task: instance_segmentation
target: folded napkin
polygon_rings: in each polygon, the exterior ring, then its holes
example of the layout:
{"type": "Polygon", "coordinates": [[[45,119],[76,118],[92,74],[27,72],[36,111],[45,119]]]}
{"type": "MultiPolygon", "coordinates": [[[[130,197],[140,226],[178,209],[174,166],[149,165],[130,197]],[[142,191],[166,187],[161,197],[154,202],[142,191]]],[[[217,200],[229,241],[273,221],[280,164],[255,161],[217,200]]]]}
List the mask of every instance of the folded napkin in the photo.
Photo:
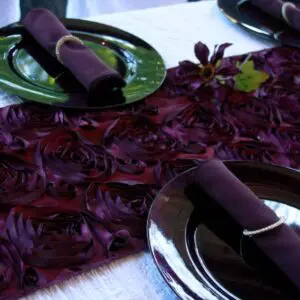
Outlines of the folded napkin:
{"type": "MultiPolygon", "coordinates": [[[[126,85],[121,76],[116,71],[112,70],[104,63],[88,48],[77,41],[66,41],[60,48],[60,58],[64,66],[70,70],[71,72],[84,87],[93,95],[105,94],[115,88],[121,88],[126,85]]],[[[23,24],[37,42],[51,54],[55,56],[55,51],[57,43],[61,38],[67,35],[70,35],[70,33],[55,15],[46,9],[38,8],[30,11],[23,20],[23,24]]]]}
{"type": "Polygon", "coordinates": [[[284,21],[288,24],[295,29],[300,31],[300,9],[294,4],[290,2],[287,2],[279,0],[250,0],[251,3],[259,8],[263,11],[275,17],[284,21]]]}
{"type": "MultiPolygon", "coordinates": [[[[267,232],[249,237],[243,237],[243,228],[251,231],[263,228],[279,221],[278,216],[259,199],[256,196],[251,190],[237,179],[226,167],[221,161],[216,160],[212,160],[204,163],[197,168],[195,175],[195,183],[196,189],[187,191],[186,194],[192,201],[197,209],[197,201],[201,204],[201,191],[197,190],[197,186],[224,211],[224,214],[214,208],[216,214],[212,215],[210,210],[208,217],[213,226],[221,228],[221,231],[225,232],[232,243],[234,249],[245,258],[248,253],[249,240],[261,251],[262,255],[256,254],[250,259],[254,263],[260,264],[264,257],[271,261],[278,269],[280,274],[284,277],[300,292],[300,282],[299,278],[300,268],[300,239],[293,229],[285,224],[267,232]]],[[[206,210],[203,215],[208,214],[206,210]]]]}

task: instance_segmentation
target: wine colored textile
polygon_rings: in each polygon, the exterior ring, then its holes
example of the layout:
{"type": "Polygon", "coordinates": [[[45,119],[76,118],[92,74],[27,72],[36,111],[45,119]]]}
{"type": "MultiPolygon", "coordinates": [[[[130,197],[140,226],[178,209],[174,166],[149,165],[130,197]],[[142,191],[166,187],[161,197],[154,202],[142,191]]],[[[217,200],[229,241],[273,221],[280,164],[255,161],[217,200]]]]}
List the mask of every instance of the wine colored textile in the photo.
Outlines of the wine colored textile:
{"type": "Polygon", "coordinates": [[[297,168],[300,163],[299,85],[300,79],[300,50],[283,47],[222,59],[225,50],[230,44],[220,45],[211,57],[206,46],[199,42],[195,48],[195,53],[201,64],[184,61],[177,67],[168,71],[167,79],[161,89],[144,101],[119,111],[83,112],[66,110],[34,104],[23,104],[0,109],[0,234],[0,299],[14,298],[65,279],[123,256],[143,250],[146,246],[146,219],[150,204],[158,191],[165,183],[176,175],[198,164],[200,160],[216,157],[220,159],[251,160],[297,168]]]}

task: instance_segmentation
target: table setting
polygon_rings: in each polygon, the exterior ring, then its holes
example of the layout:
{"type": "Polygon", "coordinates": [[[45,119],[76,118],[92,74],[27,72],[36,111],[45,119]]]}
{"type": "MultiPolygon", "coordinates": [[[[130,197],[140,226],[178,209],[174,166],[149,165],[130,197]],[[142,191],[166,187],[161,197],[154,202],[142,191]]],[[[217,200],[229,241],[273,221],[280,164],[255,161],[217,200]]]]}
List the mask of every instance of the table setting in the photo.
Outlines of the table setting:
{"type": "Polygon", "coordinates": [[[299,212],[300,206],[299,113],[299,80],[300,76],[299,23],[300,9],[298,3],[276,0],[223,1],[219,0],[185,4],[95,17],[89,20],[59,19],[45,8],[33,9],[19,22],[0,28],[0,127],[0,299],[88,299],[195,299],[199,300],[252,299],[299,299],[300,243],[299,212]]]}

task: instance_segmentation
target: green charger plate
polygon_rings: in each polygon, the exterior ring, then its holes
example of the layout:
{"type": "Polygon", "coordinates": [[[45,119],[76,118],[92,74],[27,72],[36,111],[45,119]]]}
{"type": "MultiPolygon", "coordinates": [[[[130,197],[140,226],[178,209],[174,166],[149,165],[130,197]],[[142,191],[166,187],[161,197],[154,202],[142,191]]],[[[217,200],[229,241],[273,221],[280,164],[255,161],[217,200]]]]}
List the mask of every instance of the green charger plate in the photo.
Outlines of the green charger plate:
{"type": "Polygon", "coordinates": [[[29,35],[21,24],[15,23],[0,30],[0,88],[19,96],[24,99],[50,105],[73,108],[86,109],[99,109],[126,105],[141,100],[155,91],[160,87],[166,75],[166,69],[162,58],[154,48],[140,38],[121,30],[104,24],[74,19],[63,19],[63,23],[73,34],[77,36],[107,64],[122,74],[127,82],[122,95],[114,95],[111,102],[105,104],[101,103],[101,99],[89,99],[86,91],[83,87],[68,70],[58,63],[56,59],[49,54],[29,35]]]}

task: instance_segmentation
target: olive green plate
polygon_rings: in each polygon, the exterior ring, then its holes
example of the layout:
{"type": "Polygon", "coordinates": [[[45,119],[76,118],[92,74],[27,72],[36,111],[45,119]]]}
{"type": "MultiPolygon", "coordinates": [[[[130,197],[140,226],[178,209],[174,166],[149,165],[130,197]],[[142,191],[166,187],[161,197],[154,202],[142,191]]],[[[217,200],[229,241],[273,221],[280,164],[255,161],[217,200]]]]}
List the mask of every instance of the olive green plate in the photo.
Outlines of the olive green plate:
{"type": "MultiPolygon", "coordinates": [[[[56,106],[84,109],[98,109],[104,107],[100,99],[88,99],[86,91],[70,72],[61,65],[29,36],[24,27],[18,23],[0,29],[0,88],[19,96],[23,99],[56,106]]],[[[88,21],[69,19],[61,20],[73,34],[77,36],[107,64],[122,74],[128,84],[123,90],[123,96],[112,96],[112,101],[104,108],[126,105],[141,100],[158,89],[164,80],[166,73],[165,65],[159,53],[143,40],[131,34],[110,26],[88,21]]]]}

